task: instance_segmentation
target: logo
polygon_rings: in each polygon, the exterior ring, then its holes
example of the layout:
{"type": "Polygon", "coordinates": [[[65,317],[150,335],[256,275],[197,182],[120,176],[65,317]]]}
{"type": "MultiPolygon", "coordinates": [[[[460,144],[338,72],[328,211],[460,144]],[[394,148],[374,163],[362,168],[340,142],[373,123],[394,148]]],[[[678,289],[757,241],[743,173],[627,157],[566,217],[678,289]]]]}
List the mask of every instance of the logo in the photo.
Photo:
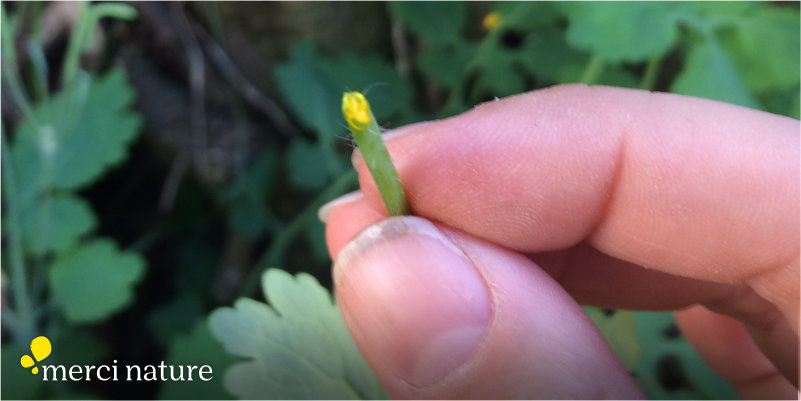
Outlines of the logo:
{"type": "Polygon", "coordinates": [[[38,374],[39,368],[35,364],[36,362],[40,362],[46,358],[51,354],[52,348],[51,344],[48,338],[44,336],[40,336],[35,338],[31,341],[30,348],[33,357],[26,354],[22,356],[20,362],[23,368],[33,367],[31,371],[32,374],[38,374]]]}
{"type": "Polygon", "coordinates": [[[163,360],[157,365],[123,365],[118,368],[116,358],[112,364],[96,365],[74,365],[70,366],[58,365],[46,365],[39,362],[51,355],[52,347],[50,340],[43,335],[32,339],[30,346],[32,356],[26,354],[21,357],[20,363],[23,368],[31,368],[31,374],[39,374],[38,362],[43,371],[42,381],[90,381],[94,380],[105,381],[200,381],[207,382],[213,379],[213,368],[209,365],[166,365],[163,360]]]}

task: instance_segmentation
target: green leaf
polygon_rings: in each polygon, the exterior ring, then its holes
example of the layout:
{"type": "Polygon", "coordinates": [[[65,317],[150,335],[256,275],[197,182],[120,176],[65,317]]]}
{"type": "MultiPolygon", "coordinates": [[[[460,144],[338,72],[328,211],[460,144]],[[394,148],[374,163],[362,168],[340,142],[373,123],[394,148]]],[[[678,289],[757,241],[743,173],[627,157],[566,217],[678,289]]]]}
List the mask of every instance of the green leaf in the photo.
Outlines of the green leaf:
{"type": "Polygon", "coordinates": [[[325,159],[325,151],[318,145],[301,138],[296,138],[291,142],[287,151],[287,166],[290,184],[298,188],[311,191],[323,188],[331,178],[330,170],[321,165],[320,161],[325,159]]]}
{"type": "Polygon", "coordinates": [[[33,201],[34,197],[47,188],[66,189],[79,189],[91,183],[110,167],[124,160],[129,143],[134,139],[141,125],[141,118],[128,110],[134,98],[134,91],[127,82],[124,73],[119,70],[113,70],[101,78],[89,78],[52,97],[50,101],[38,104],[31,115],[22,122],[16,132],[12,153],[17,177],[19,201],[23,204],[33,201]]]}
{"type": "Polygon", "coordinates": [[[735,67],[722,49],[712,37],[708,37],[695,42],[689,52],[683,69],[672,85],[671,92],[686,95],[702,97],[731,103],[753,108],[758,108],[757,103],[749,91],[735,67]]]}
{"type": "Polygon", "coordinates": [[[461,42],[458,42],[452,45],[437,47],[431,47],[424,50],[417,56],[416,60],[417,66],[429,79],[445,88],[452,88],[461,82],[466,68],[472,58],[475,51],[475,47],[461,42]]]}
{"type": "Polygon", "coordinates": [[[422,2],[403,2],[391,2],[391,10],[394,16],[404,23],[409,31],[428,41],[437,43],[450,42],[459,39],[461,30],[465,22],[467,14],[466,5],[462,2],[442,2],[438,1],[422,2]]]}
{"type": "Polygon", "coordinates": [[[673,46],[678,36],[678,28],[676,24],[677,13],[672,12],[672,4],[661,2],[566,2],[558,5],[568,17],[570,23],[567,33],[567,42],[577,49],[587,50],[609,63],[642,61],[650,57],[664,54],[673,46]]]}
{"type": "Polygon", "coordinates": [[[125,307],[133,298],[133,285],[141,279],[144,272],[145,262],[136,254],[119,251],[113,241],[106,239],[96,239],[58,256],[51,266],[49,280],[54,302],[64,313],[68,320],[75,323],[86,323],[101,320],[125,307]]]}
{"type": "Polygon", "coordinates": [[[68,193],[55,194],[50,199],[40,198],[22,205],[21,222],[25,245],[32,254],[40,256],[50,251],[58,252],[63,251],[74,246],[83,235],[91,231],[96,227],[97,221],[88,203],[82,199],[68,193]]]}
{"type": "Polygon", "coordinates": [[[206,382],[195,379],[191,381],[167,381],[162,384],[158,394],[160,399],[190,399],[194,400],[209,399],[232,399],[231,395],[224,390],[223,383],[223,372],[238,359],[225,352],[220,343],[215,340],[209,329],[206,319],[199,319],[192,327],[189,334],[177,334],[170,344],[165,363],[169,365],[193,365],[198,366],[209,365],[213,372],[212,380],[206,382]]]}
{"type": "Polygon", "coordinates": [[[291,50],[290,60],[275,67],[274,74],[283,98],[287,103],[295,116],[303,125],[321,135],[333,136],[337,134],[340,111],[338,106],[340,93],[323,77],[317,66],[318,62],[314,45],[308,43],[301,43],[294,46],[291,50]]]}
{"type": "Polygon", "coordinates": [[[238,397],[252,399],[323,399],[386,398],[385,394],[361,356],[345,326],[337,306],[332,302],[331,295],[310,275],[301,273],[294,277],[282,270],[270,269],[264,274],[262,282],[269,305],[249,299],[239,299],[233,308],[224,308],[214,311],[210,317],[211,331],[228,352],[248,359],[229,368],[225,374],[225,388],[238,397]]]}
{"type": "Polygon", "coordinates": [[[523,66],[540,80],[546,83],[558,83],[579,82],[586,65],[589,60],[589,55],[569,47],[566,42],[563,32],[555,27],[544,27],[535,33],[531,39],[525,42],[521,60],[523,66]]]}
{"type": "Polygon", "coordinates": [[[730,35],[724,35],[723,44],[750,88],[758,93],[770,90],[797,88],[799,81],[799,72],[801,68],[799,53],[801,47],[798,8],[761,7],[741,18],[730,35]]]}

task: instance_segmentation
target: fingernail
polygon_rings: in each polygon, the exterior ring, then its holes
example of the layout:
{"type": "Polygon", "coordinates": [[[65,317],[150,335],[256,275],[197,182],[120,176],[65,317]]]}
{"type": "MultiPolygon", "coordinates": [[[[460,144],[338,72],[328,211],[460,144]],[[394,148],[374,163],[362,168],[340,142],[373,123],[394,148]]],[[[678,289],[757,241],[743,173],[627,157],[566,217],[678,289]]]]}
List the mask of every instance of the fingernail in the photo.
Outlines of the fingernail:
{"type": "Polygon", "coordinates": [[[488,288],[471,260],[445,235],[426,219],[410,216],[389,218],[365,229],[340,252],[334,267],[334,278],[341,308],[355,339],[371,366],[380,376],[397,378],[419,387],[431,386],[458,371],[475,352],[488,328],[491,316],[491,306],[488,288]]]}
{"type": "MultiPolygon", "coordinates": [[[[383,141],[388,141],[394,138],[402,136],[418,130],[422,127],[434,121],[423,121],[401,127],[382,133],[383,141]]],[[[354,168],[358,168],[358,167],[362,160],[362,157],[358,148],[357,148],[352,152],[351,159],[351,163],[354,168]]]]}
{"type": "Polygon", "coordinates": [[[352,192],[342,195],[326,203],[318,209],[318,217],[321,222],[326,223],[329,217],[332,210],[340,205],[356,201],[357,200],[363,198],[363,194],[360,189],[352,192]]]}

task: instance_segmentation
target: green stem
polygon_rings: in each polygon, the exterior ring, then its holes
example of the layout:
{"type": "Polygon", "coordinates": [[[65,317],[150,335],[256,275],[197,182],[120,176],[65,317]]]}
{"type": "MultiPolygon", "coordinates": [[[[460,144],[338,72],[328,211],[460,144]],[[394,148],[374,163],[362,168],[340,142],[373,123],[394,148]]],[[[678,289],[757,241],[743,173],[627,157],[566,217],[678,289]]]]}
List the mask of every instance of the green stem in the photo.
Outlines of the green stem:
{"type": "Polygon", "coordinates": [[[28,341],[34,331],[34,323],[33,306],[28,293],[27,273],[23,256],[21,227],[19,206],[17,202],[15,180],[11,158],[4,131],[0,128],[0,146],[2,153],[2,184],[5,195],[6,208],[8,215],[8,228],[9,232],[8,239],[10,249],[12,282],[14,302],[19,319],[19,324],[15,333],[18,341],[28,341]]]}
{"type": "MultiPolygon", "coordinates": [[[[49,98],[48,79],[48,68],[43,46],[43,28],[41,24],[34,24],[33,31],[31,34],[26,47],[31,65],[30,71],[33,85],[34,99],[38,102],[45,101],[49,98]]],[[[41,21],[43,13],[43,4],[40,2],[32,2],[32,7],[33,21],[41,21]]]]}
{"type": "Polygon", "coordinates": [[[410,214],[409,206],[396,170],[393,164],[374,117],[372,117],[372,121],[364,132],[353,132],[354,137],[384,203],[388,213],[392,216],[397,216],[410,214]]]}
{"type": "Polygon", "coordinates": [[[62,78],[62,87],[66,88],[70,86],[76,77],[79,65],[81,54],[84,48],[88,29],[91,24],[91,14],[85,2],[79,2],[79,17],[70,36],[66,55],[63,67],[62,78]]]}
{"type": "Polygon", "coordinates": [[[77,76],[79,68],[81,54],[86,47],[88,42],[93,36],[96,27],[100,19],[107,17],[130,20],[136,17],[136,9],[129,5],[121,3],[98,3],[90,6],[85,2],[80,2],[79,18],[71,35],[63,68],[62,81],[63,88],[69,87],[77,76]]]}
{"type": "Polygon", "coordinates": [[[354,170],[341,175],[332,183],[317,197],[308,204],[272,242],[268,249],[261,256],[246,278],[240,291],[239,296],[247,296],[253,294],[259,286],[262,274],[268,268],[280,264],[287,248],[306,226],[309,220],[315,217],[318,210],[322,205],[357,185],[357,176],[354,170]]]}
{"type": "Polygon", "coordinates": [[[589,85],[595,84],[598,80],[602,72],[604,67],[604,63],[602,59],[596,55],[593,55],[586,67],[583,74],[580,82],[589,85]]]}
{"type": "Polygon", "coordinates": [[[38,39],[30,39],[27,46],[29,58],[31,62],[31,73],[36,101],[47,101],[49,96],[49,92],[47,80],[48,70],[46,59],[41,43],[38,39]]]}
{"type": "Polygon", "coordinates": [[[648,61],[640,86],[640,89],[649,90],[653,90],[661,65],[661,57],[657,56],[652,56],[648,61]]]}
{"type": "Polygon", "coordinates": [[[14,34],[9,23],[4,6],[2,6],[0,14],[0,34],[2,42],[2,73],[6,80],[12,96],[19,107],[25,116],[32,116],[32,109],[22,86],[18,68],[15,45],[14,44],[14,34]]]}

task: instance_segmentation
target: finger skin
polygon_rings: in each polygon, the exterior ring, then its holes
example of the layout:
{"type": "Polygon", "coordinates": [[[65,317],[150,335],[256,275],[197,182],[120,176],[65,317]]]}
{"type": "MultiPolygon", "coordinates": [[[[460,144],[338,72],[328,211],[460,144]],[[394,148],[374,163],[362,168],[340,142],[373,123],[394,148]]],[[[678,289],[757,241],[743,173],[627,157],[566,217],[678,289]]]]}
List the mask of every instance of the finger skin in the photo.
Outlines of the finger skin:
{"type": "MultiPolygon", "coordinates": [[[[743,324],[729,317],[714,313],[700,305],[676,312],[676,321],[684,336],[689,340],[711,367],[723,377],[733,383],[742,399],[793,399],[797,397],[797,390],[759,350],[743,324]]],[[[792,352],[790,347],[786,347],[785,352],[792,352]]]]}
{"type": "MultiPolygon", "coordinates": [[[[781,314],[777,308],[760,297],[746,287],[695,280],[647,269],[615,259],[581,244],[565,251],[535,255],[531,257],[568,292],[578,303],[603,307],[642,310],[668,310],[683,309],[698,303],[706,303],[749,324],[752,336],[758,340],[760,346],[781,369],[782,374],[791,380],[797,377],[798,353],[797,338],[789,327],[779,325],[781,319],[770,318],[781,314]],[[589,276],[581,266],[592,266],[593,274],[589,276]]],[[[340,205],[332,211],[327,224],[327,239],[330,252],[335,260],[344,245],[365,228],[386,218],[385,214],[375,211],[364,198],[353,198],[346,204],[340,205]]],[[[705,355],[713,368],[732,366],[729,362],[731,350],[741,347],[727,347],[725,353],[716,352],[724,342],[718,341],[715,337],[704,334],[689,339],[701,354],[705,355]],[[693,341],[699,337],[708,341],[693,341]]],[[[742,393],[754,398],[761,390],[750,382],[742,393]]],[[[762,395],[772,399],[772,390],[762,395]]],[[[729,377],[728,372],[723,372],[724,377],[729,377]]],[[[762,362],[766,358],[760,354],[762,362]]]]}
{"type": "MultiPolygon", "coordinates": [[[[739,287],[730,285],[690,279],[643,268],[630,263],[611,258],[583,244],[564,251],[532,255],[532,260],[540,266],[580,303],[609,308],[652,310],[677,310],[699,303],[721,299],[739,287]],[[592,266],[592,275],[587,275],[586,266],[592,266]]],[[[334,261],[343,247],[365,228],[388,217],[385,213],[376,211],[364,198],[353,198],[348,203],[339,205],[332,210],[328,220],[326,237],[329,251],[334,261]]]]}
{"type": "MultiPolygon", "coordinates": [[[[388,140],[388,146],[415,215],[441,222],[516,251],[539,252],[564,249],[584,241],[611,257],[678,276],[729,284],[749,284],[763,297],[778,305],[797,333],[798,320],[799,188],[799,121],[719,102],[675,95],[616,88],[565,85],[490,102],[454,118],[429,123],[388,140]]],[[[365,165],[357,159],[357,167],[366,199],[378,210],[384,210],[365,165]]]]}
{"type": "Polygon", "coordinates": [[[472,274],[479,277],[489,296],[483,296],[476,289],[464,295],[464,300],[454,303],[445,299],[451,294],[461,294],[458,283],[466,280],[460,272],[448,273],[450,257],[440,255],[444,248],[435,246],[429,236],[416,234],[410,224],[430,224],[417,217],[396,217],[383,221],[360,234],[339,253],[334,270],[337,299],[351,333],[371,368],[392,397],[421,399],[464,398],[626,399],[643,397],[641,393],[585,313],[556,282],[526,257],[442,226],[437,227],[452,245],[470,261],[472,274]],[[455,356],[441,350],[451,346],[450,334],[462,330],[447,330],[449,341],[443,343],[433,334],[434,341],[426,334],[448,322],[465,320],[465,304],[476,304],[469,308],[486,308],[491,315],[477,345],[471,347],[464,364],[454,364],[448,374],[434,378],[427,376],[429,365],[448,364],[455,356]],[[378,227],[397,234],[376,240],[374,233],[378,227]],[[405,226],[397,226],[404,220],[413,222],[405,226]]]}

